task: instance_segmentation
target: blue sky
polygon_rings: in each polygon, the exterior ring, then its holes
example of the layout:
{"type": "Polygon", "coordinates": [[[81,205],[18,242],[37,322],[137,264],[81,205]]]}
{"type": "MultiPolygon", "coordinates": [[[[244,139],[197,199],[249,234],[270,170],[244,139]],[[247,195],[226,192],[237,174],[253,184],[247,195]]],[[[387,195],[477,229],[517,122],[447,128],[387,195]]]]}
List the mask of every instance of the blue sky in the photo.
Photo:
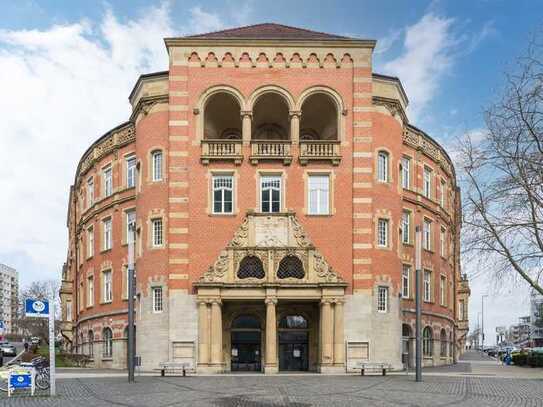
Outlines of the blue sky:
{"type": "MultiPolygon", "coordinates": [[[[0,85],[5,95],[0,100],[0,109],[5,119],[0,122],[0,184],[3,195],[0,200],[0,261],[20,270],[22,286],[35,279],[57,278],[66,256],[67,239],[66,220],[67,195],[79,157],[93,140],[129,116],[128,94],[139,74],[167,68],[167,60],[162,38],[263,22],[275,22],[321,31],[378,40],[374,61],[374,71],[400,76],[411,100],[409,119],[446,145],[451,145],[455,137],[465,132],[478,132],[483,127],[482,110],[501,89],[504,72],[523,51],[532,32],[542,27],[543,3],[538,1],[473,0],[469,1],[256,1],[175,1],[165,2],[125,1],[93,2],[92,1],[0,1],[0,85]]],[[[480,294],[490,292],[487,335],[492,338],[493,325],[510,323],[527,310],[527,301],[519,300],[511,286],[498,292],[489,285],[484,275],[473,282],[472,322],[480,309],[480,294]]]]}

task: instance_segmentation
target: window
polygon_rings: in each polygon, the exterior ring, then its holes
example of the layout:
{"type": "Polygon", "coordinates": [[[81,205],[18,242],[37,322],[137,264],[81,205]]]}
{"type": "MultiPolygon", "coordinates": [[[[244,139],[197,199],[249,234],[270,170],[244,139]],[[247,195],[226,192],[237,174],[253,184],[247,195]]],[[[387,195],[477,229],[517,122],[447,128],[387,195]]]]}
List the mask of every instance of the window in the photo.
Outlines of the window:
{"type": "Polygon", "coordinates": [[[87,206],[88,208],[92,206],[94,202],[94,182],[93,177],[90,177],[87,181],[87,206]]]}
{"type": "Polygon", "coordinates": [[[426,250],[431,250],[431,230],[432,222],[429,220],[425,219],[423,223],[423,248],[426,250]]]}
{"type": "Polygon", "coordinates": [[[425,302],[430,302],[431,300],[431,271],[427,270],[424,270],[423,281],[423,298],[425,302]]]}
{"type": "Polygon", "coordinates": [[[162,312],[163,310],[163,294],[162,287],[154,287],[153,290],[153,312],[158,313],[162,312]]]}
{"type": "Polygon", "coordinates": [[[234,177],[230,175],[223,175],[219,176],[213,176],[213,214],[229,214],[233,213],[233,189],[234,177]]]}
{"type": "Polygon", "coordinates": [[[112,169],[110,165],[103,170],[103,184],[104,196],[106,197],[111,195],[112,193],[112,169]]]}
{"type": "Polygon", "coordinates": [[[448,345],[447,340],[447,335],[445,329],[442,329],[440,335],[440,357],[446,357],[447,355],[447,349],[448,345]]]}
{"type": "Polygon", "coordinates": [[[446,306],[446,277],[444,276],[440,276],[440,303],[442,306],[446,306]]]}
{"type": "Polygon", "coordinates": [[[405,265],[404,263],[402,270],[402,279],[401,288],[402,298],[409,298],[410,296],[410,284],[411,266],[409,265],[405,265]]]}
{"type": "Polygon", "coordinates": [[[161,151],[156,151],[152,153],[152,181],[161,181],[162,179],[162,168],[163,164],[162,163],[163,159],[161,151]]]}
{"type": "Polygon", "coordinates": [[[112,300],[112,274],[111,270],[107,270],[102,272],[103,284],[103,302],[111,302],[112,300]]]}
{"type": "Polygon", "coordinates": [[[151,221],[152,225],[152,246],[155,247],[162,246],[163,244],[163,226],[162,219],[154,219],[151,221]]]}
{"type": "Polygon", "coordinates": [[[89,330],[87,334],[88,348],[88,356],[92,358],[94,354],[93,349],[94,335],[92,330],[89,330]]]}
{"type": "Polygon", "coordinates": [[[424,167],[423,182],[423,195],[427,198],[431,199],[431,183],[432,171],[429,167],[424,167]]]}
{"type": "Polygon", "coordinates": [[[135,236],[136,218],[136,214],[135,210],[128,210],[130,211],[126,211],[126,242],[129,243],[133,243],[135,236]]]}
{"type": "Polygon", "coordinates": [[[410,239],[411,227],[410,225],[411,221],[411,215],[409,211],[403,211],[402,216],[402,241],[405,245],[410,243],[410,239]]]}
{"type": "Polygon", "coordinates": [[[103,221],[103,250],[110,250],[112,247],[112,223],[111,218],[110,218],[103,221]]]}
{"type": "Polygon", "coordinates": [[[377,308],[378,312],[387,312],[388,310],[388,287],[379,286],[378,289],[377,308]]]}
{"type": "Polygon", "coordinates": [[[446,252],[446,232],[445,228],[441,227],[440,234],[440,255],[443,257],[445,257],[447,253],[446,252]]]}
{"type": "Polygon", "coordinates": [[[465,319],[465,304],[464,300],[460,300],[459,302],[459,306],[458,310],[459,314],[459,320],[462,321],[465,319]]]}
{"type": "Polygon", "coordinates": [[[93,257],[94,253],[94,232],[93,227],[89,227],[87,230],[87,258],[89,258],[93,257]]]}
{"type": "Polygon", "coordinates": [[[433,343],[432,336],[432,332],[431,328],[427,326],[427,327],[424,328],[423,333],[423,356],[427,357],[431,357],[433,353],[433,348],[432,350],[433,343]]]}
{"type": "Polygon", "coordinates": [[[67,301],[66,304],[66,321],[71,322],[72,320],[72,303],[71,301],[67,301]]]}
{"type": "Polygon", "coordinates": [[[281,211],[281,181],[282,181],[280,176],[261,176],[261,211],[268,213],[275,213],[281,211]]]}
{"type": "Polygon", "coordinates": [[[113,343],[113,337],[112,332],[110,328],[105,328],[104,327],[102,337],[103,335],[103,357],[106,358],[110,358],[112,357],[113,343]]]}
{"type": "Polygon", "coordinates": [[[446,200],[446,184],[444,180],[441,181],[440,196],[440,204],[442,208],[445,208],[446,200]]]}
{"type": "Polygon", "coordinates": [[[411,160],[407,157],[403,157],[402,160],[402,186],[405,190],[410,188],[410,182],[411,160]]]}
{"type": "Polygon", "coordinates": [[[378,152],[378,180],[382,182],[388,182],[389,178],[388,170],[389,170],[389,154],[383,151],[378,152]]]}
{"type": "Polygon", "coordinates": [[[330,197],[330,179],[328,175],[312,175],[308,177],[308,197],[309,209],[308,213],[311,215],[327,215],[330,211],[329,205],[330,197]]]}
{"type": "Polygon", "coordinates": [[[136,183],[136,157],[129,157],[126,161],[126,177],[127,187],[130,188],[135,187],[136,183]]]}
{"type": "Polygon", "coordinates": [[[94,302],[94,281],[93,276],[89,276],[87,280],[87,306],[89,307],[93,306],[94,302]]]}
{"type": "Polygon", "coordinates": [[[389,223],[388,219],[379,219],[378,222],[378,245],[382,247],[388,247],[389,242],[389,238],[388,234],[389,230],[389,223]]]}

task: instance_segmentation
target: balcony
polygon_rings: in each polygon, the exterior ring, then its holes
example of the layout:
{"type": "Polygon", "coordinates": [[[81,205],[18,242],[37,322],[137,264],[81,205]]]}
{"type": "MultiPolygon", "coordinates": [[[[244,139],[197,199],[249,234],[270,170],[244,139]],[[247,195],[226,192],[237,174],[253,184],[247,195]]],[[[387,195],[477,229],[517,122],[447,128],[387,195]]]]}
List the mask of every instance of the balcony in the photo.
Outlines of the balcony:
{"type": "Polygon", "coordinates": [[[259,161],[268,160],[282,160],[285,165],[289,165],[292,161],[291,148],[291,144],[290,140],[251,140],[251,151],[250,162],[257,165],[259,161]]]}
{"type": "Polygon", "coordinates": [[[226,139],[224,140],[202,140],[201,143],[202,149],[201,160],[202,164],[207,165],[212,161],[233,161],[236,165],[240,165],[243,159],[242,146],[242,140],[236,140],[226,139]]]}
{"type": "Polygon", "coordinates": [[[328,160],[334,165],[339,165],[341,158],[339,141],[321,140],[302,140],[300,143],[300,153],[299,160],[302,165],[306,165],[310,160],[323,161],[328,160]]]}

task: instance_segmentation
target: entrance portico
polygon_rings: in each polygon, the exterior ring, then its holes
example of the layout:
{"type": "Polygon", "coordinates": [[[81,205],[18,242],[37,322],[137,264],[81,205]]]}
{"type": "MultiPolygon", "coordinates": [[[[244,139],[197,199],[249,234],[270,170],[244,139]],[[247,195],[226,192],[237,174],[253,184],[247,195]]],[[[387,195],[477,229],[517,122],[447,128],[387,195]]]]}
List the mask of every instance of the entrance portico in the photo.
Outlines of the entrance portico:
{"type": "Polygon", "coordinates": [[[344,292],[346,285],[325,261],[323,257],[311,243],[292,213],[260,215],[249,213],[232,240],[215,263],[196,285],[199,309],[198,372],[217,372],[245,370],[256,371],[272,374],[282,370],[303,370],[323,372],[345,372],[345,350],[343,319],[344,292]]]}

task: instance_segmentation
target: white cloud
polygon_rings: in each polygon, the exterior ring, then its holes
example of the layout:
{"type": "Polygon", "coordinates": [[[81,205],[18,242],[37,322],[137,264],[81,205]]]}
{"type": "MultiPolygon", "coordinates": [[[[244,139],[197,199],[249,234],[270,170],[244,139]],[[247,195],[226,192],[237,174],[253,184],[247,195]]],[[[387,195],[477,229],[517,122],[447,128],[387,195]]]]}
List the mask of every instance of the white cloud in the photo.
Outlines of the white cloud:
{"type": "Polygon", "coordinates": [[[168,15],[169,7],[165,5],[148,9],[138,18],[122,23],[108,9],[101,22],[94,24],[86,20],[65,25],[56,25],[44,30],[0,30],[0,87],[5,95],[0,100],[0,108],[3,118],[0,122],[0,231],[0,262],[19,264],[23,283],[36,279],[56,277],[65,258],[67,249],[66,215],[69,186],[72,182],[77,162],[87,147],[104,132],[129,118],[128,94],[139,74],[152,71],[167,69],[168,60],[162,37],[175,35],[168,15]]]}
{"type": "Polygon", "coordinates": [[[383,54],[389,51],[394,44],[400,39],[402,32],[401,30],[390,30],[388,34],[381,38],[377,39],[377,45],[374,51],[374,54],[383,54]]]}
{"type": "Polygon", "coordinates": [[[190,12],[192,17],[192,21],[191,25],[192,31],[200,33],[204,33],[216,31],[220,30],[224,28],[224,24],[217,14],[211,13],[204,11],[201,7],[197,6],[192,8],[191,8],[190,12]]]}

